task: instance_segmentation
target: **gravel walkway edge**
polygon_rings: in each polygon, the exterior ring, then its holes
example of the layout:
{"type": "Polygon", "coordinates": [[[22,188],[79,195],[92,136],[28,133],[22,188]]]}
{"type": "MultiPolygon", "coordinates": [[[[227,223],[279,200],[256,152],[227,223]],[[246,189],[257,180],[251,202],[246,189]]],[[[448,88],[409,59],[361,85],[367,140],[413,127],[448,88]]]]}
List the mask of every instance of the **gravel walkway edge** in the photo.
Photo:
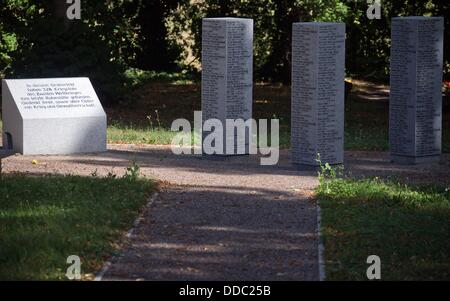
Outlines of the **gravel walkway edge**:
{"type": "Polygon", "coordinates": [[[321,203],[317,202],[317,226],[318,246],[318,257],[319,277],[319,281],[325,281],[326,277],[326,273],[324,255],[324,249],[325,251],[324,245],[322,240],[321,225],[321,209],[320,204],[321,203]]]}
{"type": "MultiPolygon", "coordinates": [[[[134,222],[132,227],[125,235],[126,238],[131,238],[133,235],[135,230],[145,218],[146,213],[148,213],[148,211],[157,198],[159,194],[158,192],[154,192],[150,197],[144,209],[134,222]]],[[[110,269],[115,258],[115,256],[112,256],[109,260],[105,262],[100,270],[96,275],[94,279],[94,281],[102,281],[102,280],[104,276],[108,271],[110,269]]]]}

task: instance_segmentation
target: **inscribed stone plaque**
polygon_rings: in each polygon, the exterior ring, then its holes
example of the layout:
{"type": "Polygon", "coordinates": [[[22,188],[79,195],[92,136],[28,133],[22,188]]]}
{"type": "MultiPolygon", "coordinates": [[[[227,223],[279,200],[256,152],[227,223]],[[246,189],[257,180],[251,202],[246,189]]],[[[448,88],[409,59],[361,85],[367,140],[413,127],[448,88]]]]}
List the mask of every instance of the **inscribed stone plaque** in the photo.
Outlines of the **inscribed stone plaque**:
{"type": "Polygon", "coordinates": [[[85,78],[48,78],[46,79],[8,79],[2,81],[2,100],[3,140],[8,132],[12,137],[14,150],[25,155],[46,154],[64,154],[106,151],[106,115],[89,79],[85,78]]]}

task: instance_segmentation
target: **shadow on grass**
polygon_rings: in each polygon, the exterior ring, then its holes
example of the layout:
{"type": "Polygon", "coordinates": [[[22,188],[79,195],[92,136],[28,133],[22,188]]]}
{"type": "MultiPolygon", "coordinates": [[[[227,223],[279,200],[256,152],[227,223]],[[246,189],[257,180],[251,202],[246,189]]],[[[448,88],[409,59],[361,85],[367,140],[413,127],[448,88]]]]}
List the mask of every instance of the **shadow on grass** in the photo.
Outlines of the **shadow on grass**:
{"type": "Polygon", "coordinates": [[[138,180],[69,176],[52,176],[34,177],[19,175],[4,175],[0,183],[0,274],[0,280],[36,280],[65,279],[67,265],[66,260],[69,255],[79,255],[82,261],[82,272],[85,274],[94,272],[100,267],[105,258],[109,257],[115,249],[113,242],[119,238],[121,233],[129,228],[154,188],[153,182],[146,180],[138,180]]]}
{"type": "Polygon", "coordinates": [[[376,255],[381,258],[381,276],[383,280],[450,280],[450,192],[444,188],[428,187],[410,187],[389,182],[385,183],[377,180],[337,180],[330,184],[330,192],[320,192],[318,196],[322,210],[322,230],[325,248],[325,256],[327,264],[327,280],[367,280],[366,271],[369,266],[366,262],[367,256],[376,255]]]}

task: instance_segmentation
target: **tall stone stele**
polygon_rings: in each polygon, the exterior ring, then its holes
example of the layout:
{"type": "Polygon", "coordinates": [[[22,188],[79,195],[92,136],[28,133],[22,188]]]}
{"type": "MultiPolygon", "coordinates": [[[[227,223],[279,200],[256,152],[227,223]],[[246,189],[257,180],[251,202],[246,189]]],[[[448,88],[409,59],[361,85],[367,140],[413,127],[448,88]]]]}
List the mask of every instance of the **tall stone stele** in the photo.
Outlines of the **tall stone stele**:
{"type": "Polygon", "coordinates": [[[404,164],[414,164],[424,162],[439,161],[441,152],[442,118],[442,89],[443,53],[443,41],[444,19],[440,17],[397,17],[392,19],[390,77],[390,117],[389,132],[391,159],[394,162],[404,164]]]}
{"type": "Polygon", "coordinates": [[[343,163],[344,123],[345,31],[345,23],[305,22],[293,23],[292,50],[292,89],[291,112],[291,132],[292,160],[294,164],[307,167],[314,167],[318,165],[317,158],[319,153],[322,163],[339,164],[343,163]]]}
{"type": "MultiPolygon", "coordinates": [[[[202,26],[202,120],[204,125],[207,120],[216,119],[222,122],[223,128],[223,147],[223,154],[231,154],[226,152],[227,146],[235,154],[249,154],[249,139],[251,132],[251,127],[247,128],[246,134],[241,136],[238,142],[237,130],[226,131],[225,119],[242,119],[246,121],[252,118],[252,85],[253,63],[253,20],[241,18],[204,18],[202,26]],[[238,152],[237,145],[244,145],[243,152],[238,152]]],[[[203,139],[215,129],[209,132],[203,130],[203,139]]]]}

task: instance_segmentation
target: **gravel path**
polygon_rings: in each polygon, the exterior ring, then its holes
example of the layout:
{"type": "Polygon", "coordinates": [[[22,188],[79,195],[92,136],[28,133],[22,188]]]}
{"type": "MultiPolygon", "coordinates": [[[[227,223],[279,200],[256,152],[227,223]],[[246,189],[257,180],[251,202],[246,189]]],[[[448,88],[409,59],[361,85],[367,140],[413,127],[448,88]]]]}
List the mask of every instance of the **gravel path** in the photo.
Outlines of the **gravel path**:
{"type": "MultiPolygon", "coordinates": [[[[13,156],[3,161],[4,172],[20,171],[35,174],[53,173],[89,175],[95,171],[102,176],[110,172],[120,175],[134,158],[140,166],[143,174],[162,181],[161,192],[144,216],[144,220],[140,223],[123,249],[121,257],[116,257],[103,279],[112,280],[319,280],[317,226],[317,205],[309,199],[317,183],[315,172],[299,171],[290,165],[289,151],[281,151],[279,165],[271,167],[261,167],[257,156],[241,156],[218,159],[195,156],[173,156],[168,146],[109,145],[107,153],[69,156],[13,156]],[[31,164],[35,159],[39,164],[31,164]]],[[[388,153],[360,152],[346,152],[346,170],[357,177],[366,176],[395,177],[410,182],[437,182],[450,185],[450,155],[444,155],[441,164],[414,166],[402,166],[389,163],[388,153]]]]}
{"type": "Polygon", "coordinates": [[[251,190],[241,187],[214,187],[176,186],[165,190],[152,206],[144,222],[138,226],[130,243],[121,257],[116,260],[104,278],[105,280],[134,279],[159,280],[318,280],[316,226],[315,205],[292,193],[280,193],[265,189],[251,190]]]}

